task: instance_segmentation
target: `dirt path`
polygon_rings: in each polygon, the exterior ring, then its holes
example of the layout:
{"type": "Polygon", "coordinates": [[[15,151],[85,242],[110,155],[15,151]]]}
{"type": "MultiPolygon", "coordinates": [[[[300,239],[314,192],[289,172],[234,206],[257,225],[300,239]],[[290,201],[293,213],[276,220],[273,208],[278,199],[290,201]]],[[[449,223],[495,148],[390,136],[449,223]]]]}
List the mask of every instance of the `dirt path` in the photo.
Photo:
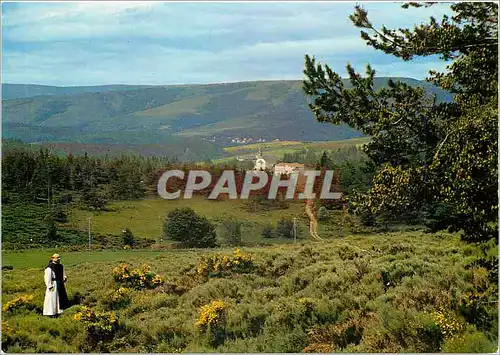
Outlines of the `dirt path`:
{"type": "Polygon", "coordinates": [[[312,237],[317,240],[323,240],[318,234],[317,232],[318,224],[313,208],[315,200],[310,199],[306,201],[306,203],[305,210],[310,220],[310,228],[309,230],[312,237]]]}

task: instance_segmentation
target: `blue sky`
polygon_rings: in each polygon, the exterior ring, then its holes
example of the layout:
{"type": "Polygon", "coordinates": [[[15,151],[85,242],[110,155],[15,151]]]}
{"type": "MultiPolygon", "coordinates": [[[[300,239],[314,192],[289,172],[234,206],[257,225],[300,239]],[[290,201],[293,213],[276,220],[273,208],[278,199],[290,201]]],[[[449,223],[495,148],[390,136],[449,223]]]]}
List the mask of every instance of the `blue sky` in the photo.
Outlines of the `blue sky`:
{"type": "MultiPolygon", "coordinates": [[[[143,2],[2,3],[2,82],[53,85],[148,84],[188,84],[262,80],[303,79],[304,54],[310,54],[344,76],[347,61],[363,72],[366,63],[371,63],[379,76],[402,76],[424,79],[430,69],[444,70],[445,63],[435,58],[424,58],[407,63],[369,48],[359,36],[359,30],[349,22],[348,17],[353,11],[356,2],[324,2],[310,3],[259,2],[207,3],[143,2]]],[[[379,27],[383,24],[390,28],[408,27],[428,20],[431,15],[439,18],[449,9],[449,5],[441,4],[427,8],[403,10],[401,4],[367,2],[361,4],[368,12],[372,23],[379,27]]]]}

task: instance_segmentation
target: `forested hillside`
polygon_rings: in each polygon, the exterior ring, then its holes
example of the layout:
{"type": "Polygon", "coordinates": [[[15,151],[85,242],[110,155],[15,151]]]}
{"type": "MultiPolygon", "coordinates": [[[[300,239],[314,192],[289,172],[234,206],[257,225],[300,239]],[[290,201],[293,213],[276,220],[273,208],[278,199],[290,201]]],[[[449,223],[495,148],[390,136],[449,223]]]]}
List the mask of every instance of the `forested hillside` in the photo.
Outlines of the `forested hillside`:
{"type": "MultiPolygon", "coordinates": [[[[308,106],[300,81],[262,81],[207,85],[136,87],[115,86],[70,88],[20,86],[5,84],[3,88],[3,134],[5,138],[17,138],[29,141],[55,141],[87,143],[154,144],[167,143],[179,136],[185,138],[215,138],[216,143],[228,144],[233,137],[249,137],[254,139],[319,140],[336,140],[362,136],[359,132],[345,125],[333,126],[316,122],[308,106]]],[[[439,101],[448,101],[450,97],[446,92],[425,82],[406,78],[397,78],[411,85],[424,87],[429,94],[436,94],[439,101]]],[[[374,86],[378,89],[386,86],[389,78],[378,78],[374,86]]]]}

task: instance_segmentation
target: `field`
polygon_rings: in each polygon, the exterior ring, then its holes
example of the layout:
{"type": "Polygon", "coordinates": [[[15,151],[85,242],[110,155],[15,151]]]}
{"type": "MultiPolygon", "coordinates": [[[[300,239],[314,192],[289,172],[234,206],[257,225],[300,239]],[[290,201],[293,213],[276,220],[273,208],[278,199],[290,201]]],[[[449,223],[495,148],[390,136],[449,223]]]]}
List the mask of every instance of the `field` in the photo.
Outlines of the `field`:
{"type": "Polygon", "coordinates": [[[264,157],[268,159],[279,161],[285,153],[291,153],[298,152],[305,149],[311,149],[319,152],[324,151],[334,150],[346,147],[353,146],[359,147],[368,142],[370,138],[366,137],[332,141],[302,142],[298,141],[289,141],[267,142],[246,145],[234,146],[224,148],[224,152],[229,156],[213,160],[216,163],[222,163],[237,157],[248,159],[254,159],[259,147],[262,148],[264,157]]]}
{"type": "Polygon", "coordinates": [[[13,267],[3,270],[2,301],[4,307],[2,329],[3,350],[7,352],[257,352],[491,352],[496,350],[498,323],[495,304],[487,307],[479,293],[475,299],[470,294],[484,291],[488,286],[486,270],[473,264],[477,251],[473,245],[462,243],[456,235],[407,232],[347,237],[321,242],[243,248],[236,256],[233,249],[200,250],[68,252],[62,254],[62,261],[66,268],[68,293],[74,304],[57,319],[40,316],[44,294],[43,269],[54,250],[37,250],[3,253],[3,265],[13,267]],[[164,284],[153,289],[119,289],[119,285],[113,278],[113,271],[121,262],[137,268],[146,263],[165,280],[164,284]],[[222,254],[246,264],[244,268],[228,267],[219,272],[206,273],[209,262],[200,258],[222,254]],[[86,311],[83,306],[103,312],[92,326],[81,317],[86,311]],[[33,296],[24,298],[6,309],[7,303],[24,295],[33,296]]]}
{"type": "Polygon", "coordinates": [[[359,146],[369,141],[369,138],[362,137],[364,138],[355,138],[344,140],[317,142],[282,141],[258,143],[240,146],[224,147],[224,151],[232,153],[244,153],[250,151],[256,151],[260,147],[267,150],[286,149],[290,149],[291,151],[303,149],[334,149],[352,145],[359,146]]]}
{"type": "Polygon", "coordinates": [[[131,201],[121,201],[110,204],[108,212],[92,212],[75,209],[70,213],[70,222],[64,226],[87,231],[88,217],[92,217],[91,224],[92,233],[105,235],[109,234],[118,235],[127,227],[137,236],[159,240],[163,231],[163,224],[168,213],[175,208],[191,207],[198,214],[206,217],[216,225],[229,217],[243,222],[242,233],[248,237],[243,241],[247,243],[262,242],[267,242],[259,236],[261,231],[266,225],[275,225],[279,219],[296,217],[301,228],[305,231],[308,225],[308,221],[305,214],[304,202],[289,202],[289,209],[249,212],[244,209],[245,203],[241,200],[215,201],[197,197],[188,200],[164,200],[159,198],[131,201]]]}

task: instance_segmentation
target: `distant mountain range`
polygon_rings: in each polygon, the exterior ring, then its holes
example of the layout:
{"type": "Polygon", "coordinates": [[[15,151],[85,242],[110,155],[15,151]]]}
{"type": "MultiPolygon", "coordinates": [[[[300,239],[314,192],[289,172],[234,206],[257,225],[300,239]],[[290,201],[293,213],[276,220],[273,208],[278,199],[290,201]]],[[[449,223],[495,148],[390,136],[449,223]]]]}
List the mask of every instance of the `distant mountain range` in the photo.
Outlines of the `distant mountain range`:
{"type": "MultiPolygon", "coordinates": [[[[229,144],[233,138],[273,139],[307,141],[336,140],[359,137],[360,133],[346,126],[338,126],[317,122],[308,108],[301,81],[258,81],[221,84],[198,85],[159,86],[110,85],[100,86],[73,87],[9,84],[2,84],[2,121],[4,138],[16,138],[31,142],[67,142],[93,144],[145,145],[155,144],[190,147],[191,151],[211,151],[221,145],[229,144]]],[[[412,85],[424,87],[428,92],[436,94],[439,100],[449,100],[452,96],[427,82],[406,78],[393,78],[412,85]]],[[[385,87],[389,78],[376,78],[376,87],[385,87]]]]}
{"type": "Polygon", "coordinates": [[[29,84],[2,84],[2,99],[5,100],[34,97],[34,96],[55,95],[67,95],[85,93],[94,93],[112,91],[122,91],[135,90],[145,88],[153,87],[155,86],[139,85],[115,85],[93,86],[69,86],[65,87],[41,85],[29,84]]]}

